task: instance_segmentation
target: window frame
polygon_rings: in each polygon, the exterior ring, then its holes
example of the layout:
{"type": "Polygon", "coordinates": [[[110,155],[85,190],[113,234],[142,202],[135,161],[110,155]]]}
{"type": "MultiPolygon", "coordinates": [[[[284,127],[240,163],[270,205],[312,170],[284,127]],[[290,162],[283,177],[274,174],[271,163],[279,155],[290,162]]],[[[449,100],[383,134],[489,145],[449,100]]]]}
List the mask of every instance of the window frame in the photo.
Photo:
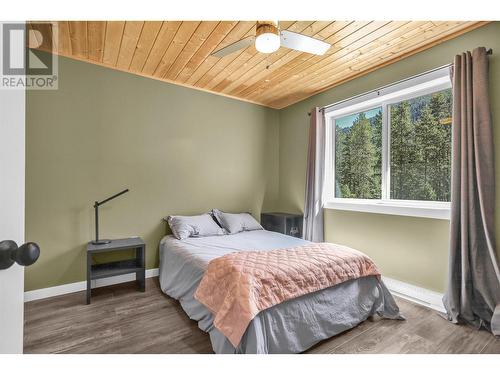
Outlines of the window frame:
{"type": "Polygon", "coordinates": [[[450,219],[450,202],[390,199],[390,106],[403,101],[430,94],[451,88],[451,81],[449,75],[449,67],[443,67],[396,83],[368,93],[357,96],[330,106],[323,112],[326,130],[325,159],[325,178],[323,199],[325,208],[354,211],[443,219],[450,219]],[[340,118],[372,109],[382,107],[382,146],[381,199],[345,198],[335,197],[335,145],[336,141],[335,120],[340,118]]]}

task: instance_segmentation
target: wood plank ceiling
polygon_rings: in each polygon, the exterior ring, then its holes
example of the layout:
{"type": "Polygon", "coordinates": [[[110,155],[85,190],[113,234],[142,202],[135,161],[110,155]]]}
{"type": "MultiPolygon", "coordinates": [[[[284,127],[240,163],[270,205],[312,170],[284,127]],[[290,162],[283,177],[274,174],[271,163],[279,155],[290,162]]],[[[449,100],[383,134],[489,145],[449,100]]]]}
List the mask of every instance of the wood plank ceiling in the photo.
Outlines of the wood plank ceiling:
{"type": "MultiPolygon", "coordinates": [[[[57,44],[60,55],[164,81],[207,91],[276,108],[283,108],[313,95],[481,26],[487,22],[374,21],[280,21],[280,27],[329,42],[333,45],[325,55],[318,56],[282,48],[271,54],[258,53],[253,45],[222,58],[210,56],[213,51],[255,33],[255,22],[239,21],[57,21],[58,31],[57,44]]],[[[40,30],[46,42],[50,37],[50,24],[42,25],[34,24],[30,27],[40,30]]],[[[39,49],[47,49],[47,43],[42,43],[39,49]]]]}

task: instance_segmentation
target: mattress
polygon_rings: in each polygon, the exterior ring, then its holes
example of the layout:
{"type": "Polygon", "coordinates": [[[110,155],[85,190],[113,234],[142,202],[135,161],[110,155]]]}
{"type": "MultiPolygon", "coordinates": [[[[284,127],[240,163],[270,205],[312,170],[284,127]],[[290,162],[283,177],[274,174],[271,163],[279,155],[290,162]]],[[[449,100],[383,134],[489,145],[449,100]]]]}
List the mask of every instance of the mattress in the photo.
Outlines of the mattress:
{"type": "Polygon", "coordinates": [[[392,319],[402,319],[399,309],[392,296],[383,283],[375,277],[370,276],[344,282],[335,286],[281,303],[261,312],[252,320],[239,345],[235,348],[221,332],[214,327],[212,314],[200,303],[193,296],[206,270],[210,260],[235,251],[263,251],[305,245],[307,241],[278,233],[264,230],[257,230],[230,235],[193,238],[178,240],[170,235],[163,238],[160,243],[160,271],[159,278],[162,291],[171,297],[177,299],[188,316],[198,322],[199,328],[208,333],[215,353],[299,353],[321,341],[353,327],[375,314],[392,319]]]}

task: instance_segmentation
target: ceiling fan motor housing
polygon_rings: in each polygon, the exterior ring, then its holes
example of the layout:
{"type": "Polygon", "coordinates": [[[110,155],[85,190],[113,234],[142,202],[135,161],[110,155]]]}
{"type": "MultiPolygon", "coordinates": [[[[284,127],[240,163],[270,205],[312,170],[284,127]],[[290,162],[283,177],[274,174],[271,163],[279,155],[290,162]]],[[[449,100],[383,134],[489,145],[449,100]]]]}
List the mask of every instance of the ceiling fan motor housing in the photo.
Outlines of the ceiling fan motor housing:
{"type": "Polygon", "coordinates": [[[258,36],[264,33],[272,33],[276,35],[279,35],[279,31],[278,29],[277,22],[273,21],[257,21],[256,26],[256,36],[258,36]]]}

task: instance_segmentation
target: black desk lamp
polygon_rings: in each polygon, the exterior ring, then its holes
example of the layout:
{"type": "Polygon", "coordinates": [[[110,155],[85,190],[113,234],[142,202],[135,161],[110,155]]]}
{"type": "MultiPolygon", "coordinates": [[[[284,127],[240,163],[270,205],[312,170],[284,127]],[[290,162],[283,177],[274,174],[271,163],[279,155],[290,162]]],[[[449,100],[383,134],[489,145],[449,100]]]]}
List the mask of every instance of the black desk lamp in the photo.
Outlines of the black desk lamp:
{"type": "Polygon", "coordinates": [[[96,245],[100,245],[107,244],[111,242],[111,240],[105,239],[99,239],[99,226],[98,207],[101,205],[129,191],[129,189],[126,189],[100,202],[95,201],[94,205],[95,213],[95,231],[96,233],[95,240],[91,242],[92,244],[96,245]]]}

